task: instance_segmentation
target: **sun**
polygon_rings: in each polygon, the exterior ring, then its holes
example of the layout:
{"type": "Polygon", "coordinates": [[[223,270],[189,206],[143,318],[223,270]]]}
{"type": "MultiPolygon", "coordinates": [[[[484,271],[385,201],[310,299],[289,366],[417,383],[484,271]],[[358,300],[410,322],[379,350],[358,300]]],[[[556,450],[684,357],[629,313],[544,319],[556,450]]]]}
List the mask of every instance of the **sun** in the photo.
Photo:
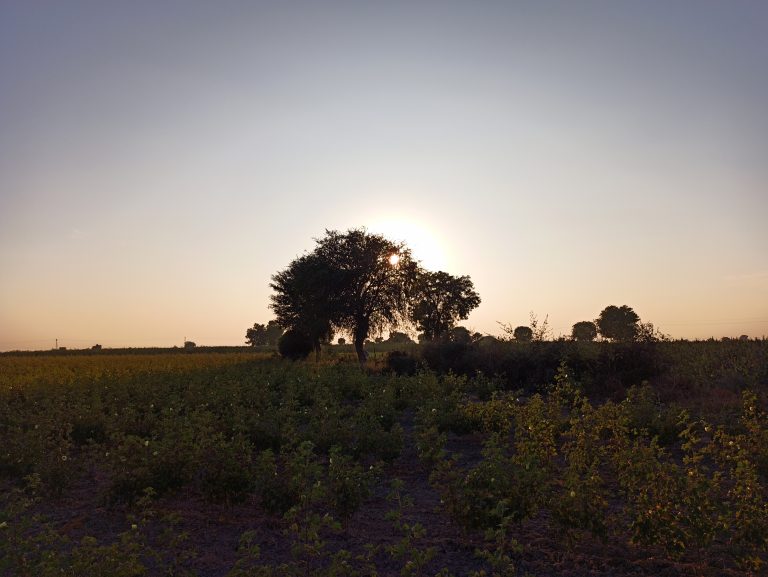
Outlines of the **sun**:
{"type": "MultiPolygon", "coordinates": [[[[446,270],[448,264],[445,252],[436,236],[426,225],[404,218],[397,218],[380,219],[367,227],[371,232],[381,234],[391,241],[402,242],[411,250],[413,258],[421,262],[422,266],[432,271],[446,270]]],[[[394,254],[389,257],[390,264],[394,266],[399,262],[399,255],[394,254]]]]}

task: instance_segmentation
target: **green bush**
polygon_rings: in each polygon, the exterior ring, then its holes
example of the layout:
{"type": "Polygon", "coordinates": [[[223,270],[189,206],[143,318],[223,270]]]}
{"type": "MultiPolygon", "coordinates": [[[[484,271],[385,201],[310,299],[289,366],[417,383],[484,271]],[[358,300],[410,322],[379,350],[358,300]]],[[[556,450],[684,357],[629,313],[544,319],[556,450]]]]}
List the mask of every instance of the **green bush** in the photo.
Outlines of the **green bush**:
{"type": "Polygon", "coordinates": [[[208,440],[202,448],[200,454],[200,487],[206,498],[212,501],[242,502],[255,487],[255,480],[253,474],[251,461],[252,447],[248,440],[241,436],[237,436],[229,441],[219,434],[208,440]]]}

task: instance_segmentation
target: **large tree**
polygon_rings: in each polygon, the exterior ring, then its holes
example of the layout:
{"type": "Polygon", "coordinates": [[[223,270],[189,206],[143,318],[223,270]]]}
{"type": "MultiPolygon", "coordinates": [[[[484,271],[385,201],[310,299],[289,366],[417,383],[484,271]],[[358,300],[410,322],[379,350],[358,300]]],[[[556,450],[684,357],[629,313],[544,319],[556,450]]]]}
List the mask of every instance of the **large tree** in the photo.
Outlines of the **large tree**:
{"type": "Polygon", "coordinates": [[[617,341],[632,341],[636,339],[639,328],[639,322],[640,318],[631,307],[624,305],[618,307],[614,305],[610,305],[603,310],[595,322],[602,337],[617,341]]]}
{"type": "Polygon", "coordinates": [[[471,311],[480,304],[480,296],[475,292],[473,284],[469,276],[456,277],[441,271],[436,272],[422,271],[418,276],[415,287],[412,305],[411,316],[417,327],[424,335],[427,340],[434,340],[446,337],[457,321],[466,319],[471,311]]]}
{"type": "Polygon", "coordinates": [[[322,336],[329,335],[333,328],[351,334],[360,363],[365,364],[364,343],[370,334],[396,327],[407,320],[408,305],[418,268],[408,248],[402,243],[395,243],[380,235],[368,233],[365,229],[352,229],[344,233],[327,230],[324,237],[316,240],[317,246],[313,252],[295,259],[287,269],[273,276],[271,287],[275,290],[271,306],[283,326],[313,331],[314,341],[318,348],[322,336]]]}
{"type": "Polygon", "coordinates": [[[369,335],[390,328],[395,328],[407,320],[407,309],[418,267],[405,243],[395,243],[380,235],[369,233],[364,229],[350,229],[345,233],[326,231],[325,237],[317,241],[315,253],[330,269],[335,280],[333,287],[335,292],[332,319],[334,326],[351,334],[359,362],[364,365],[366,358],[364,344],[369,335]]]}

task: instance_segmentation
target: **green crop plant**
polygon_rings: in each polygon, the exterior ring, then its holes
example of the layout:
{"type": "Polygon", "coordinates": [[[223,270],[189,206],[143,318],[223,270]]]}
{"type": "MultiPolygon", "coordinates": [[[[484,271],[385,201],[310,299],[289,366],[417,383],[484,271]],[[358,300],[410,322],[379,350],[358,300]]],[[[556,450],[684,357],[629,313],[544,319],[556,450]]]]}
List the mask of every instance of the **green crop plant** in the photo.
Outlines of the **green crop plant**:
{"type": "Polygon", "coordinates": [[[602,422],[606,416],[603,410],[593,408],[586,399],[581,399],[579,407],[574,405],[569,427],[561,451],[565,464],[564,470],[558,475],[562,477],[561,482],[557,483],[550,498],[549,508],[554,520],[563,532],[568,542],[572,543],[576,532],[587,531],[603,541],[607,539],[609,527],[608,506],[609,491],[602,474],[605,462],[605,444],[609,437],[602,432],[606,430],[611,431],[610,416],[607,422],[602,422]]]}
{"type": "MultiPolygon", "coordinates": [[[[523,548],[518,541],[509,535],[510,528],[516,521],[514,517],[507,514],[507,508],[506,501],[500,500],[493,512],[493,516],[499,519],[498,525],[493,528],[486,529],[484,535],[486,546],[475,550],[475,555],[488,563],[492,570],[490,577],[513,577],[517,575],[516,565],[513,556],[523,553],[523,548]]],[[[471,574],[475,577],[487,575],[484,570],[471,574]]]]}
{"type": "Polygon", "coordinates": [[[425,547],[424,542],[426,535],[426,530],[419,522],[412,523],[407,520],[407,511],[413,507],[413,499],[403,492],[404,483],[399,479],[393,479],[387,497],[392,507],[387,513],[386,517],[400,536],[398,541],[387,548],[390,555],[394,558],[403,562],[400,572],[401,577],[422,577],[427,566],[437,554],[437,549],[433,546],[425,547]]]}
{"type": "Polygon", "coordinates": [[[768,551],[768,483],[760,468],[761,460],[768,449],[759,442],[768,435],[768,421],[765,414],[759,409],[756,396],[747,390],[743,396],[741,424],[745,432],[730,433],[722,426],[713,432],[713,440],[710,453],[723,470],[725,492],[723,503],[722,525],[733,553],[739,563],[752,570],[762,570],[764,563],[763,557],[768,551]]]}
{"type": "Polygon", "coordinates": [[[331,507],[345,530],[351,517],[360,507],[366,498],[370,496],[378,471],[378,467],[371,466],[367,469],[347,455],[343,454],[341,448],[333,447],[329,453],[327,475],[328,497],[330,501],[331,507]]]}

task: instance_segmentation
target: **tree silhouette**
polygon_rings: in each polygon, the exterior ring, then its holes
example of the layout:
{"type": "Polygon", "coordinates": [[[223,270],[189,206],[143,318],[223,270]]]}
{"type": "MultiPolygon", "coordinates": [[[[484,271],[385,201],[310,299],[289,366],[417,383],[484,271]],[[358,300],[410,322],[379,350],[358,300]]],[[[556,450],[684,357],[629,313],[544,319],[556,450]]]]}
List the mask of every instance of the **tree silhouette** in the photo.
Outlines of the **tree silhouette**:
{"type": "Polygon", "coordinates": [[[657,342],[669,340],[669,337],[656,328],[653,323],[649,322],[645,323],[638,323],[637,333],[634,339],[639,342],[657,342]]]}
{"type": "Polygon", "coordinates": [[[466,319],[471,311],[480,304],[480,297],[474,290],[473,284],[469,276],[456,277],[441,271],[436,272],[422,271],[418,276],[414,292],[411,316],[417,327],[424,335],[426,339],[433,340],[446,337],[457,321],[466,319]]]}
{"type": "Polygon", "coordinates": [[[276,320],[270,320],[266,325],[255,323],[252,328],[247,329],[246,336],[246,343],[252,346],[272,346],[277,344],[278,340],[283,333],[283,329],[276,320]]]}
{"type": "Polygon", "coordinates": [[[284,270],[273,275],[270,287],[276,292],[271,297],[270,306],[275,314],[277,324],[307,336],[311,342],[317,356],[319,356],[321,342],[331,340],[333,331],[331,319],[334,293],[334,274],[316,254],[309,254],[297,258],[284,270]]]}
{"type": "Polygon", "coordinates": [[[414,342],[406,333],[395,331],[391,331],[386,342],[394,344],[410,344],[414,342]]]}
{"type": "Polygon", "coordinates": [[[533,338],[533,331],[530,327],[526,326],[519,326],[514,329],[513,334],[515,340],[522,342],[530,342],[533,338]]]}
{"type": "Polygon", "coordinates": [[[352,229],[343,234],[336,231],[326,231],[326,236],[318,241],[315,253],[332,272],[334,295],[331,319],[335,327],[351,334],[360,363],[365,364],[364,342],[371,332],[378,333],[386,329],[395,328],[407,319],[407,309],[418,267],[405,243],[395,243],[380,235],[368,233],[365,229],[352,229]],[[397,256],[397,262],[392,261],[393,254],[397,256]]]}
{"type": "Polygon", "coordinates": [[[316,240],[317,245],[314,251],[291,262],[287,269],[274,275],[270,285],[274,290],[271,307],[281,325],[300,330],[310,335],[318,352],[321,340],[329,338],[334,328],[351,334],[359,362],[365,364],[364,344],[369,334],[396,327],[407,319],[408,305],[418,268],[408,248],[402,243],[395,243],[379,235],[369,233],[364,229],[352,229],[344,233],[327,230],[324,237],[316,240]],[[396,262],[391,258],[393,254],[398,256],[396,262]]]}
{"type": "Polygon", "coordinates": [[[466,327],[462,326],[456,326],[451,329],[447,334],[448,340],[452,342],[461,343],[467,344],[473,342],[473,335],[466,327]]]}
{"type": "Polygon", "coordinates": [[[261,346],[266,345],[266,326],[258,323],[254,323],[253,327],[247,329],[246,334],[246,344],[253,346],[261,346]]]}
{"type": "Polygon", "coordinates": [[[631,307],[624,305],[618,307],[614,305],[610,305],[603,310],[595,321],[599,332],[603,337],[616,341],[631,341],[636,339],[639,329],[638,325],[640,318],[631,307]]]}
{"type": "Polygon", "coordinates": [[[588,321],[581,321],[574,324],[572,328],[572,339],[578,341],[593,341],[597,336],[597,327],[594,322],[588,321]]]}

